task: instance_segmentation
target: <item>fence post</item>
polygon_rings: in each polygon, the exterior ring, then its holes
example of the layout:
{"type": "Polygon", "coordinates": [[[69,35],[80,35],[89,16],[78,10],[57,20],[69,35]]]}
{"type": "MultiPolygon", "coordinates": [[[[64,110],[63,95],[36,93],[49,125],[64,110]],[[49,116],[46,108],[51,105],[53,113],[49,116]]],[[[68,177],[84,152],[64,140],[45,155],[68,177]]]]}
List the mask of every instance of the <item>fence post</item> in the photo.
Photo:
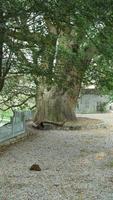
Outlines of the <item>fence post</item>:
{"type": "Polygon", "coordinates": [[[12,134],[14,137],[14,117],[9,118],[11,119],[12,130],[12,134]]]}
{"type": "Polygon", "coordinates": [[[25,112],[22,112],[22,117],[23,125],[23,129],[25,132],[25,121],[26,117],[25,112]]]}

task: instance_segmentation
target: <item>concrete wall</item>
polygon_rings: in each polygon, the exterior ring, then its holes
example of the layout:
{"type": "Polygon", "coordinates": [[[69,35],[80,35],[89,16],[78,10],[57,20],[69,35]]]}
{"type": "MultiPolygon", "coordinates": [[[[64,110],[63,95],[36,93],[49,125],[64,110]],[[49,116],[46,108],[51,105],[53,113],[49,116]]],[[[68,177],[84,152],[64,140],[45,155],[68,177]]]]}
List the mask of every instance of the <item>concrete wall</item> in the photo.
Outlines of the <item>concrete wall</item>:
{"type": "Polygon", "coordinates": [[[32,113],[31,111],[28,111],[24,112],[15,112],[15,113],[13,117],[12,116],[10,121],[9,123],[4,125],[0,127],[0,144],[4,142],[17,137],[25,133],[26,120],[33,118],[32,117],[32,113]]]}
{"type": "MultiPolygon", "coordinates": [[[[108,100],[107,96],[100,96],[96,94],[84,94],[82,95],[81,95],[80,99],[79,99],[77,108],[76,109],[76,113],[94,113],[101,112],[102,105],[103,103],[107,103],[108,101],[108,100]]],[[[106,105],[106,110],[108,110],[108,108],[106,105]]]]}

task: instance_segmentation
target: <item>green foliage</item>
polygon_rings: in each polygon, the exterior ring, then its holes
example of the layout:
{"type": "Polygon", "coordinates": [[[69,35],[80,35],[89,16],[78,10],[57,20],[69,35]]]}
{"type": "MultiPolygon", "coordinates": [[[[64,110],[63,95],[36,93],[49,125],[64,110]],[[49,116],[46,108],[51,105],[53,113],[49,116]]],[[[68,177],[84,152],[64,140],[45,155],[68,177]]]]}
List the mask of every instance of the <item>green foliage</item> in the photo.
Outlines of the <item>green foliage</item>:
{"type": "Polygon", "coordinates": [[[5,112],[1,111],[0,112],[0,122],[3,121],[10,121],[10,117],[14,115],[13,114],[11,110],[5,112]]]}
{"type": "Polygon", "coordinates": [[[106,112],[106,104],[108,103],[104,102],[103,103],[101,102],[100,102],[97,107],[97,111],[101,112],[102,113],[106,112]]]}
{"type": "Polygon", "coordinates": [[[112,25],[113,21],[113,15],[112,13],[113,5],[112,1],[94,0],[95,1],[75,0],[34,0],[30,1],[22,0],[2,0],[1,3],[0,14],[1,18],[0,23],[1,28],[0,31],[1,40],[0,45],[2,48],[3,55],[0,56],[0,89],[3,90],[1,94],[5,102],[10,100],[7,106],[14,106],[18,103],[21,107],[23,105],[19,102],[25,102],[23,106],[28,106],[26,99],[33,98],[35,97],[35,92],[34,83],[38,86],[42,80],[47,84],[48,88],[52,87],[54,85],[64,91],[70,91],[71,95],[75,91],[77,86],[82,84],[84,85],[95,84],[98,89],[107,92],[112,89],[113,83],[113,65],[112,67],[113,59],[113,29],[112,25]],[[25,90],[25,81],[28,86],[25,90]],[[16,101],[14,100],[16,95],[16,101]]]}

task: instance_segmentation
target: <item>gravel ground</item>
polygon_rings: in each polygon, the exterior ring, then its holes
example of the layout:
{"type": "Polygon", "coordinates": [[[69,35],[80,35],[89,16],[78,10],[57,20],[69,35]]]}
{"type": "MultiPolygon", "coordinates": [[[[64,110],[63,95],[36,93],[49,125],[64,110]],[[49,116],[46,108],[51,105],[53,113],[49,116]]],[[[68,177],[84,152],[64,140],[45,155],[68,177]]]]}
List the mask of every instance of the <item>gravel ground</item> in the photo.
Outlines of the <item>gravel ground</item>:
{"type": "Polygon", "coordinates": [[[84,118],[82,117],[84,117],[92,119],[98,119],[102,120],[105,124],[107,124],[111,126],[113,126],[113,112],[109,113],[99,114],[79,114],[76,116],[84,118]]]}
{"type": "MultiPolygon", "coordinates": [[[[95,129],[75,131],[58,131],[53,130],[49,131],[37,131],[37,133],[25,140],[13,145],[9,147],[4,151],[0,153],[0,200],[113,200],[113,128],[111,127],[102,129],[95,129]],[[36,162],[41,167],[41,171],[29,171],[30,166],[36,162]]],[[[101,116],[95,115],[97,119],[103,119],[103,116],[105,121],[109,119],[111,120],[110,125],[112,124],[113,114],[107,114],[107,117],[103,115],[101,116]]],[[[94,117],[89,115],[87,117],[94,117]]]]}

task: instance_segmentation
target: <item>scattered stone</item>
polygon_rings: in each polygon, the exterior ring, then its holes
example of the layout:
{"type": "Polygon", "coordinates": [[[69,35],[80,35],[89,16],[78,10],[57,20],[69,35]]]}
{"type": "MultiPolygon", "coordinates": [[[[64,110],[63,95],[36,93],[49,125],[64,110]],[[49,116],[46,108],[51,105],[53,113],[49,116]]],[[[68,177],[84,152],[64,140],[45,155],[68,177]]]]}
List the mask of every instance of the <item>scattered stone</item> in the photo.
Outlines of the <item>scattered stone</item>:
{"type": "Polygon", "coordinates": [[[58,187],[60,185],[56,183],[56,184],[53,185],[56,187],[58,187]]]}
{"type": "Polygon", "coordinates": [[[33,164],[30,168],[30,170],[37,171],[41,171],[41,169],[39,165],[37,164],[33,164]]]}

